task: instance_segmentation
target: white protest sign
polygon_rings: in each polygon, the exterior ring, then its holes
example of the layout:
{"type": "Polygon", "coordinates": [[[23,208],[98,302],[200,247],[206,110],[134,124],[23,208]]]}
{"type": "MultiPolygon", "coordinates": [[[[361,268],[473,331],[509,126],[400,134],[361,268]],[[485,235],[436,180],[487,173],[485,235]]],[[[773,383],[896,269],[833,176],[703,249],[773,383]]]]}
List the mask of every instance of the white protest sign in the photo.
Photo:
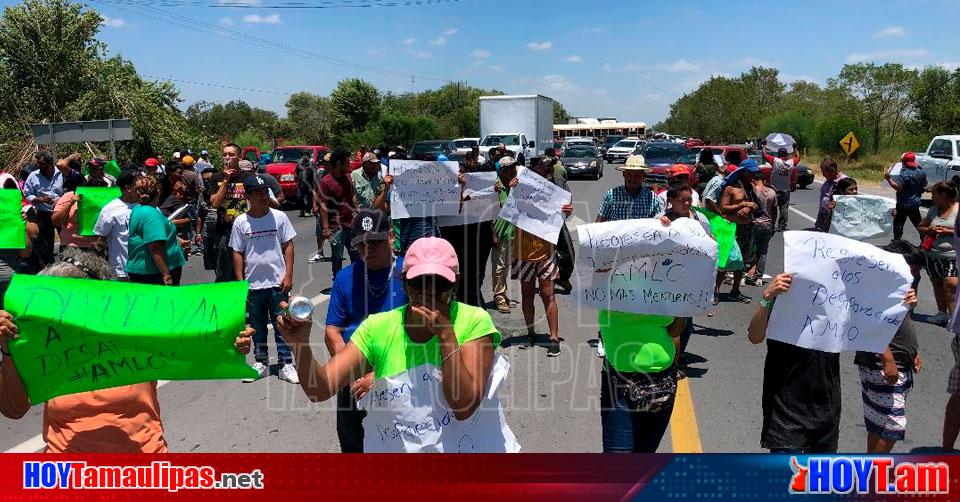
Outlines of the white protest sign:
{"type": "Polygon", "coordinates": [[[789,231],[784,233],[785,251],[785,270],[793,275],[790,290],[777,298],[767,329],[768,338],[803,347],[828,352],[854,351],[858,350],[879,353],[884,351],[907,314],[907,307],[902,303],[912,281],[910,269],[901,255],[887,252],[872,245],[836,235],[806,231],[789,231]]]}
{"type": "Polygon", "coordinates": [[[888,234],[892,230],[893,217],[892,212],[896,205],[895,200],[885,197],[869,195],[860,195],[852,196],[838,195],[834,197],[835,206],[832,213],[832,220],[829,233],[856,239],[865,239],[888,234]]]}
{"type": "Polygon", "coordinates": [[[505,356],[498,354],[488,380],[487,393],[474,414],[465,421],[459,421],[447,404],[442,387],[442,373],[440,368],[428,363],[416,367],[394,376],[377,379],[372,389],[358,404],[368,412],[363,421],[364,433],[364,453],[515,453],[520,451],[520,446],[506,422],[499,398],[499,391],[509,371],[509,362],[505,356]]]}
{"type": "Polygon", "coordinates": [[[499,195],[493,187],[497,177],[497,172],[475,172],[473,173],[465,173],[465,184],[463,188],[463,196],[468,200],[464,200],[459,215],[437,217],[437,225],[442,227],[446,226],[463,225],[495,220],[498,216],[500,211],[499,195]]]}
{"type": "Polygon", "coordinates": [[[564,224],[564,216],[561,210],[562,206],[571,203],[571,193],[558,187],[548,180],[538,175],[530,169],[521,169],[517,174],[518,184],[512,188],[498,217],[511,223],[517,227],[550,243],[556,244],[559,239],[561,229],[564,224]]]}
{"type": "Polygon", "coordinates": [[[902,163],[897,162],[899,163],[892,165],[889,171],[889,175],[892,176],[897,176],[901,174],[902,168],[902,163]]]}
{"type": "Polygon", "coordinates": [[[460,208],[460,186],[458,181],[459,167],[456,162],[443,162],[396,160],[390,162],[389,171],[393,178],[391,189],[391,218],[396,219],[437,216],[458,215],[460,208]]]}
{"type": "Polygon", "coordinates": [[[718,245],[694,219],[680,218],[665,228],[659,219],[623,220],[581,225],[577,227],[578,236],[576,302],[582,307],[626,312],[687,317],[702,315],[712,303],[717,267],[718,245]]]}

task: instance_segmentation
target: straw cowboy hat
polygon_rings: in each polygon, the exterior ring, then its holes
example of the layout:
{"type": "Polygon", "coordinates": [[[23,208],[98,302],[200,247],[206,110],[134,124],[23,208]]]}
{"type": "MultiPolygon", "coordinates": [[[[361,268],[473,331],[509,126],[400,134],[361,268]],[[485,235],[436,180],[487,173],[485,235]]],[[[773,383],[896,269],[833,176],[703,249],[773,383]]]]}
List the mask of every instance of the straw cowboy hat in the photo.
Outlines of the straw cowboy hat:
{"type": "Polygon", "coordinates": [[[617,170],[622,171],[638,171],[646,173],[652,171],[645,165],[645,158],[641,155],[631,155],[627,157],[624,165],[616,167],[617,170]]]}

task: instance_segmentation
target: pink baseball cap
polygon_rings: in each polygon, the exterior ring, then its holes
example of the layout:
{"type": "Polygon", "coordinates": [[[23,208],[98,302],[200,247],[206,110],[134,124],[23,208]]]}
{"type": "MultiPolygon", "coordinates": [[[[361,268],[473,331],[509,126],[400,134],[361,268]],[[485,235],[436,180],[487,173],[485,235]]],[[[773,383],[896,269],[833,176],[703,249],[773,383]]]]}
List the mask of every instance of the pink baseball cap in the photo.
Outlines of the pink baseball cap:
{"type": "Polygon", "coordinates": [[[451,282],[456,282],[456,278],[459,273],[458,260],[455,250],[447,240],[434,237],[425,237],[415,241],[406,252],[402,270],[405,278],[410,279],[424,275],[438,275],[451,282]]]}

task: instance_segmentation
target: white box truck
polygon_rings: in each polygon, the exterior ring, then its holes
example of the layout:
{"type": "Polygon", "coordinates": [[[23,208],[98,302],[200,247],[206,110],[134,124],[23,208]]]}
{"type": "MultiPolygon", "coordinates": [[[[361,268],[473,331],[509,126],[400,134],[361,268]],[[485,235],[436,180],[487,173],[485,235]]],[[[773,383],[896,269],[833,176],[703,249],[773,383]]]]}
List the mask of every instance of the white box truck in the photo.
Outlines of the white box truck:
{"type": "Polygon", "coordinates": [[[553,113],[554,101],[550,98],[538,95],[484,96],[479,97],[480,133],[481,137],[480,146],[481,155],[488,155],[489,149],[502,143],[513,153],[519,163],[525,164],[534,158],[543,156],[545,149],[553,146],[553,113]]]}

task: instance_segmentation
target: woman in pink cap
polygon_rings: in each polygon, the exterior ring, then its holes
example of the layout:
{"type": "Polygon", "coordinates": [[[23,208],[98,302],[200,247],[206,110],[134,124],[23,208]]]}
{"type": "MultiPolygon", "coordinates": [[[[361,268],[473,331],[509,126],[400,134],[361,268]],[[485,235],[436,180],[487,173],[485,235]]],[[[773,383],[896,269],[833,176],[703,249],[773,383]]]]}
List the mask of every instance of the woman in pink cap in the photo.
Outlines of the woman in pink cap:
{"type": "Polygon", "coordinates": [[[405,254],[402,272],[409,303],[389,311],[369,316],[355,331],[346,346],[322,366],[316,361],[309,343],[311,322],[298,322],[285,316],[278,317],[279,329],[284,338],[297,352],[297,369],[304,392],[313,402],[326,401],[340,390],[372,370],[375,380],[372,390],[358,404],[369,412],[364,421],[364,452],[517,452],[520,448],[505,421],[496,393],[507,372],[506,360],[494,355],[501,338],[488,313],[483,309],[455,301],[453,297],[459,276],[457,256],[452,246],[444,239],[429,237],[416,240],[405,254]]]}

